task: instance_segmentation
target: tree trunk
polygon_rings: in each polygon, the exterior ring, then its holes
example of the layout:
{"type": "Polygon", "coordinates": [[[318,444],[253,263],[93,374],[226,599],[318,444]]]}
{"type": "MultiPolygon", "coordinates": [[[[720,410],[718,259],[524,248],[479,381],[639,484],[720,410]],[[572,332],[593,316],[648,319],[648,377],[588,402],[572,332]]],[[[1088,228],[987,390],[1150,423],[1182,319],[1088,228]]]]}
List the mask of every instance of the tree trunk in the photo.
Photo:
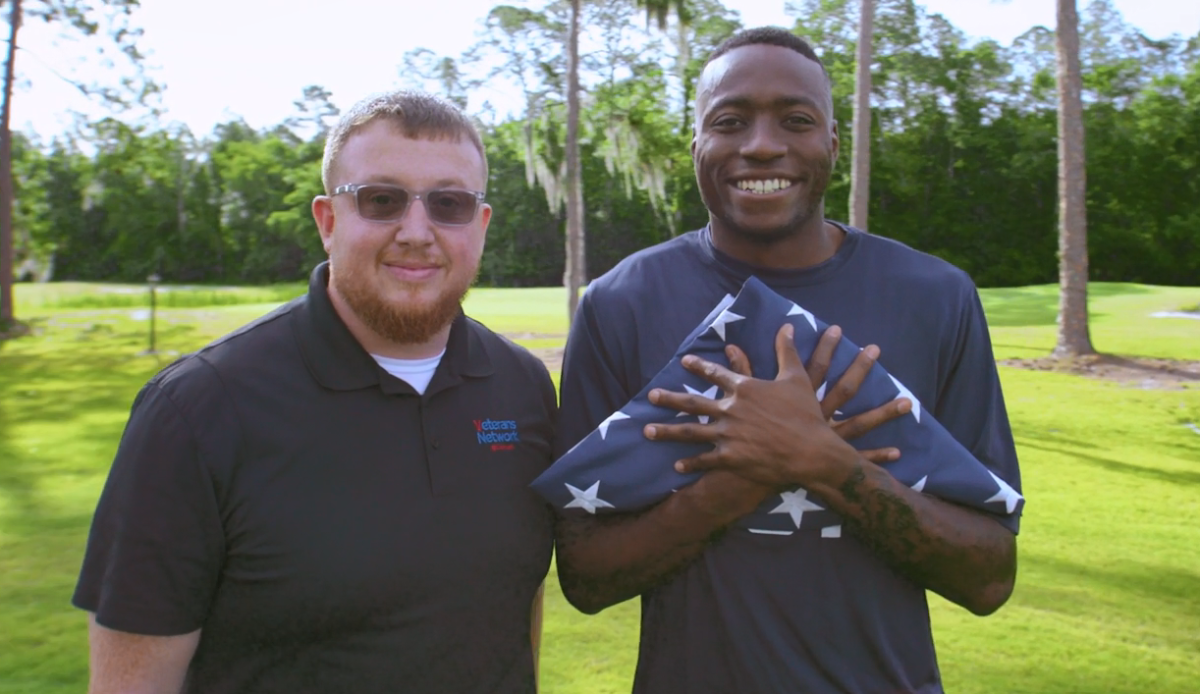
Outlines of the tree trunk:
{"type": "Polygon", "coordinates": [[[15,73],[14,68],[17,35],[22,16],[21,0],[11,0],[10,29],[2,99],[0,106],[0,327],[15,321],[13,295],[14,240],[13,225],[12,139],[10,129],[10,115],[15,73]]]}
{"type": "Polygon", "coordinates": [[[861,4],[856,61],[855,95],[852,131],[853,148],[851,168],[850,213],[849,225],[865,231],[868,227],[869,194],[870,186],[870,144],[871,116],[870,97],[872,86],[871,70],[872,56],[874,0],[861,0],[861,4]]]}
{"type": "Polygon", "coordinates": [[[682,91],[682,119],[680,132],[686,135],[690,135],[692,124],[691,101],[693,84],[687,79],[687,68],[692,58],[691,45],[691,38],[688,25],[682,19],[677,17],[675,44],[676,51],[675,68],[676,76],[680,83],[682,91]]]}
{"type": "Polygon", "coordinates": [[[568,38],[568,82],[567,87],[566,184],[567,209],[566,256],[564,283],[568,296],[568,321],[573,321],[582,285],[586,276],[585,263],[585,235],[583,215],[583,202],[579,145],[580,98],[579,71],[579,43],[581,0],[571,0],[570,24],[568,38]]]}
{"type": "Polygon", "coordinates": [[[1096,354],[1089,335],[1087,296],[1088,265],[1086,209],[1086,181],[1081,69],[1079,51],[1078,19],[1075,0],[1058,0],[1056,40],[1058,108],[1058,168],[1060,293],[1057,343],[1053,353],[1057,358],[1096,354]]]}

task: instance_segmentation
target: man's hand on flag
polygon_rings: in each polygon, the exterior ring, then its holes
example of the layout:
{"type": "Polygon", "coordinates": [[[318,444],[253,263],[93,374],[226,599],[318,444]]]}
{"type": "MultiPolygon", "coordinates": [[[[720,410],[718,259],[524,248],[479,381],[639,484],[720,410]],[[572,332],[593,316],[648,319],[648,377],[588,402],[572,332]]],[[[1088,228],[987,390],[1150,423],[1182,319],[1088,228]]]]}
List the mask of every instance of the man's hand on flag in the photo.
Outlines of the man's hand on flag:
{"type": "Polygon", "coordinates": [[[734,345],[726,349],[733,370],[692,355],[683,358],[684,367],[721,388],[724,397],[718,399],[657,389],[648,393],[651,403],[708,418],[708,423],[656,424],[645,426],[645,435],[652,440],[713,443],[714,450],[676,462],[676,470],[682,473],[723,469],[775,489],[806,485],[817,480],[837,479],[862,456],[878,464],[896,459],[900,452],[893,448],[859,452],[843,442],[909,411],[907,401],[894,401],[838,423],[831,419],[839,407],[854,396],[878,355],[878,347],[863,350],[840,380],[819,399],[815,383],[823,383],[834,348],[840,339],[840,331],[826,330],[806,368],[795,347],[792,325],[784,325],[776,335],[775,347],[779,369],[775,380],[753,379],[746,356],[734,345]]]}
{"type": "MultiPolygon", "coordinates": [[[[852,364],[832,388],[828,388],[824,385],[834,355],[834,351],[842,336],[841,327],[834,325],[828,327],[820,338],[805,370],[811,384],[823,384],[817,388],[816,395],[826,419],[843,440],[851,441],[886,422],[908,413],[913,405],[906,397],[890,401],[874,409],[846,419],[837,419],[838,409],[856,395],[867,374],[875,364],[880,354],[879,346],[871,344],[863,348],[852,364]]],[[[860,455],[876,463],[885,463],[899,459],[899,449],[888,448],[860,451],[860,455]]]]}

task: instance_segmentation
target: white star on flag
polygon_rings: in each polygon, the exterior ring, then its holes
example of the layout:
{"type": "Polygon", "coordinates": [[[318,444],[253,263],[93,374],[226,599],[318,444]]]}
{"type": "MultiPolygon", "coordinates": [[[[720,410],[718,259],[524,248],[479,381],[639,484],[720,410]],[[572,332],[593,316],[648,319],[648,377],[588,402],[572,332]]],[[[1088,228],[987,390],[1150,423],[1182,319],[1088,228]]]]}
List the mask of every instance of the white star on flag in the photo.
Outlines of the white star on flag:
{"type": "Polygon", "coordinates": [[[910,487],[915,491],[922,492],[928,479],[928,475],[924,476],[914,484],[910,487]]]}
{"type": "Polygon", "coordinates": [[[722,340],[726,340],[726,324],[746,319],[745,317],[725,309],[716,317],[710,327],[720,336],[722,340]]]}
{"type": "Polygon", "coordinates": [[[987,471],[999,486],[997,493],[990,498],[985,500],[986,503],[1001,501],[1005,502],[1006,513],[1012,514],[1016,508],[1018,504],[1024,497],[1018,493],[1008,484],[989,470],[987,471]]]}
{"type": "Polygon", "coordinates": [[[898,395],[894,399],[906,398],[911,401],[912,407],[911,411],[917,422],[920,422],[921,414],[921,403],[909,389],[891,374],[887,374],[899,391],[898,395]]]}
{"type": "Polygon", "coordinates": [[[786,315],[788,316],[799,315],[803,315],[811,325],[815,332],[817,328],[816,320],[813,314],[793,302],[792,307],[786,315]]]}
{"type": "Polygon", "coordinates": [[[579,489],[568,483],[565,485],[574,498],[571,502],[567,503],[563,508],[582,508],[590,514],[595,514],[597,508],[615,508],[613,505],[599,498],[598,493],[599,479],[585,491],[579,489]]]}
{"type": "MultiPolygon", "coordinates": [[[[718,386],[714,385],[702,392],[685,384],[684,387],[690,394],[697,395],[712,400],[716,398],[718,390],[718,386]]],[[[708,424],[710,417],[707,415],[693,415],[697,416],[701,424],[708,424]]],[[[694,416],[689,412],[678,412],[675,417],[694,416]]]]}
{"type": "Polygon", "coordinates": [[[811,511],[824,510],[822,507],[811,501],[807,500],[807,490],[802,488],[794,491],[785,491],[780,494],[783,503],[768,513],[786,513],[790,515],[796,527],[800,528],[803,515],[805,511],[811,511]]]}
{"type": "Polygon", "coordinates": [[[628,415],[618,410],[611,415],[598,425],[598,429],[602,439],[606,439],[608,428],[611,423],[617,421],[630,418],[628,415]]]}

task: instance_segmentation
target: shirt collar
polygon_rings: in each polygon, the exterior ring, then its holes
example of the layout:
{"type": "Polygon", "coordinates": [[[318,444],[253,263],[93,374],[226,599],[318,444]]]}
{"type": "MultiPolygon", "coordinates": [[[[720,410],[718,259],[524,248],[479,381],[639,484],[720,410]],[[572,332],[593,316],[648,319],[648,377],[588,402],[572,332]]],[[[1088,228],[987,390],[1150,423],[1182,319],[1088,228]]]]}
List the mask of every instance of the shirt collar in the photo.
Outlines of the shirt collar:
{"type": "MultiPolygon", "coordinates": [[[[311,274],[307,296],[299,303],[293,322],[293,330],[306,366],[318,383],[331,390],[346,391],[378,386],[386,392],[413,392],[408,386],[383,370],[357,341],[336,312],[328,295],[329,266],[327,261],[318,265],[311,274]]],[[[466,317],[461,308],[452,323],[445,354],[426,391],[426,396],[458,384],[464,377],[481,378],[493,374],[490,357],[479,333],[485,328],[466,317]]]]}

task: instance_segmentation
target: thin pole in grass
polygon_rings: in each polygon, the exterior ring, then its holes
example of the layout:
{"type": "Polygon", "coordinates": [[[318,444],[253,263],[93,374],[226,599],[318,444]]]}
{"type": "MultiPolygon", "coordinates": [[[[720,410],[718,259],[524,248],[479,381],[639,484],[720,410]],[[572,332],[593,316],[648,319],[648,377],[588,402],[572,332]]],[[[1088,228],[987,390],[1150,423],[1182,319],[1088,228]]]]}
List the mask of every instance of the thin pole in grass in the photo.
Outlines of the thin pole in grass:
{"type": "Polygon", "coordinates": [[[149,347],[145,354],[157,354],[156,345],[156,287],[162,279],[156,272],[146,277],[149,284],[149,347]]]}

